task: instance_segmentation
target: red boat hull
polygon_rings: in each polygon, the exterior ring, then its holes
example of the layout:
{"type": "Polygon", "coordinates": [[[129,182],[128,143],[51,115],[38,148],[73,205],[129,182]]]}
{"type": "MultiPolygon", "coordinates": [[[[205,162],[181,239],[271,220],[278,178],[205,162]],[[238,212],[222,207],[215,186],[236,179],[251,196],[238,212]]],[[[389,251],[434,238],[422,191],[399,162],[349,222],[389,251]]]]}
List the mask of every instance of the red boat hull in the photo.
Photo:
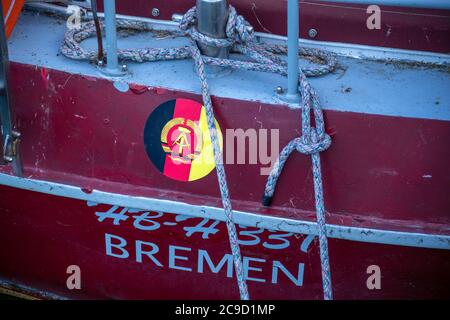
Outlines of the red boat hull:
{"type": "MultiPolygon", "coordinates": [[[[160,227],[150,231],[136,228],[133,209],[116,224],[109,217],[100,222],[96,212],[106,212],[112,206],[88,204],[84,201],[2,186],[0,192],[1,234],[0,273],[4,286],[23,285],[70,298],[158,299],[238,299],[238,293],[234,277],[228,270],[229,245],[224,223],[198,218],[176,221],[176,215],[166,214],[143,225],[158,223],[160,227]],[[77,264],[82,270],[82,290],[68,290],[66,268],[77,264]],[[192,226],[211,228],[216,233],[188,232],[192,226]],[[150,256],[141,251],[158,250],[150,256]]],[[[215,172],[197,182],[181,183],[166,178],[154,168],[144,152],[142,133],[147,116],[161,102],[181,96],[199,99],[191,94],[134,86],[125,94],[115,90],[110,81],[13,63],[11,82],[13,104],[23,137],[22,147],[26,177],[57,182],[75,186],[87,194],[97,190],[127,195],[174,199],[196,205],[220,206],[215,172]],[[122,110],[126,105],[129,111],[124,118],[122,110]]],[[[435,227],[448,220],[447,210],[450,206],[444,186],[450,181],[447,165],[450,158],[449,150],[443,147],[450,136],[450,125],[445,121],[399,118],[326,111],[327,122],[334,125],[326,130],[334,136],[335,144],[322,158],[329,223],[400,230],[445,233],[445,229],[435,227]],[[404,163],[405,154],[397,151],[399,147],[421,158],[421,162],[404,163]],[[432,168],[435,179],[423,179],[423,168],[432,168]],[[405,201],[419,196],[424,202],[405,201]],[[354,144],[368,147],[355,149],[354,144]],[[431,149],[434,157],[427,157],[431,149]]],[[[391,299],[450,298],[450,251],[330,239],[330,259],[336,299],[391,299]],[[382,270],[381,290],[369,290],[367,267],[377,265],[382,270]]],[[[242,253],[246,257],[250,291],[253,299],[321,299],[322,293],[317,241],[310,243],[307,236],[239,227],[242,253]]],[[[227,165],[235,209],[268,215],[313,221],[312,185],[309,179],[309,159],[296,154],[286,167],[286,172],[295,172],[297,176],[285,175],[280,180],[273,208],[264,210],[259,203],[266,177],[258,175],[260,166],[244,165],[245,170],[227,165]],[[304,195],[292,199],[293,194],[304,195]]],[[[277,120],[270,116],[271,105],[215,98],[218,120],[222,128],[255,126],[247,121],[257,116],[264,128],[284,128],[280,134],[281,145],[296,135],[296,124],[291,119],[298,116],[298,111],[280,107],[277,120]],[[245,109],[245,115],[234,110],[245,109]],[[290,119],[281,124],[278,119],[290,119]]]]}
{"type": "MultiPolygon", "coordinates": [[[[93,189],[137,196],[156,196],[159,191],[181,193],[184,197],[176,197],[192,204],[220,206],[220,196],[215,171],[200,180],[184,183],[168,179],[155,168],[145,152],[143,133],[146,120],[153,110],[163,102],[177,98],[190,98],[201,102],[200,96],[189,93],[133,84],[126,93],[117,91],[110,80],[88,77],[29,65],[11,64],[11,78],[12,104],[22,131],[22,148],[25,176],[32,178],[79,186],[88,190],[93,189]]],[[[321,156],[327,210],[331,213],[328,222],[353,226],[380,227],[380,223],[392,222],[392,227],[408,230],[408,224],[415,224],[422,232],[449,222],[450,197],[448,198],[450,150],[450,125],[448,121],[386,116],[325,110],[327,131],[333,138],[333,146],[321,156]]],[[[235,144],[235,148],[242,148],[246,153],[246,164],[237,164],[237,152],[234,153],[234,164],[225,163],[235,209],[266,215],[273,215],[288,218],[294,217],[315,221],[314,202],[309,158],[295,153],[287,164],[279,182],[272,206],[268,209],[260,205],[267,176],[261,174],[261,168],[269,167],[258,158],[256,164],[251,164],[247,153],[251,150],[248,139],[245,146],[235,144]]],[[[262,128],[268,130],[270,146],[270,129],[279,130],[280,149],[298,134],[300,111],[284,106],[275,106],[254,101],[246,101],[215,97],[213,104],[217,105],[216,118],[224,132],[228,129],[243,129],[262,128]]],[[[224,148],[225,160],[230,149],[224,148]]],[[[445,229],[437,229],[438,233],[445,233],[445,229]]]]}
{"type": "MultiPolygon", "coordinates": [[[[208,263],[208,259],[217,268],[225,255],[230,253],[225,223],[221,222],[215,226],[211,219],[204,226],[214,227],[210,231],[219,230],[203,239],[204,232],[195,232],[188,237],[186,227],[199,225],[203,218],[191,218],[173,225],[165,225],[164,222],[175,222],[175,215],[169,214],[153,220],[161,225],[158,229],[150,231],[140,230],[133,226],[133,214],[129,213],[130,218],[116,226],[110,218],[100,223],[95,213],[107,211],[112,206],[100,205],[89,207],[86,202],[1,186],[0,208],[2,229],[0,240],[3,248],[0,252],[0,274],[10,282],[0,282],[4,285],[12,282],[43,290],[68,298],[125,299],[238,299],[239,295],[234,274],[229,278],[228,260],[215,274],[208,263]],[[81,290],[69,290],[65,284],[69,275],[65,272],[70,265],[78,265],[81,270],[81,290]],[[105,240],[106,235],[112,235],[112,244],[119,244],[124,239],[127,243],[123,248],[129,253],[129,257],[123,258],[108,255],[105,240]],[[144,254],[140,262],[137,253],[137,240],[156,245],[159,251],[153,255],[157,262],[144,254]]],[[[335,299],[450,299],[450,251],[363,243],[334,239],[330,239],[329,246],[335,299]],[[381,290],[369,290],[366,283],[371,274],[366,272],[370,265],[378,265],[381,270],[381,290]]],[[[322,299],[320,267],[317,239],[308,246],[303,235],[282,237],[283,241],[277,240],[273,236],[287,233],[266,231],[259,233],[257,228],[238,228],[241,245],[242,254],[249,263],[248,284],[252,299],[322,299]],[[276,245],[284,244],[284,240],[290,243],[283,249],[272,249],[276,245]],[[253,236],[245,235],[242,231],[257,231],[253,236]],[[292,278],[288,277],[280,264],[290,273],[292,278]],[[302,251],[302,245],[308,249],[302,251]]],[[[122,250],[112,247],[112,253],[118,255],[124,254],[122,250]]],[[[146,244],[143,249],[150,251],[150,244],[146,244]]]]}
{"type": "MultiPolygon", "coordinates": [[[[9,41],[11,56],[9,94],[15,127],[20,133],[20,148],[24,177],[13,176],[11,166],[0,166],[0,286],[45,298],[135,299],[239,299],[215,170],[199,180],[184,182],[168,178],[149,158],[145,133],[146,121],[159,105],[178,98],[202,102],[197,79],[189,60],[138,64],[128,63],[129,76],[120,80],[108,78],[86,62],[70,60],[58,53],[65,31],[65,19],[24,12],[9,41]],[[70,266],[80,267],[80,288],[73,289],[68,284],[70,266]]],[[[301,1],[301,36],[307,39],[311,28],[318,32],[314,40],[339,42],[322,44],[302,40],[306,46],[337,50],[340,70],[310,81],[322,100],[327,133],[333,138],[332,146],[321,154],[321,161],[333,290],[335,299],[450,299],[450,198],[448,194],[450,183],[450,102],[448,70],[438,64],[450,60],[442,53],[450,52],[448,11],[383,8],[381,30],[366,29],[367,14],[364,7],[301,1]],[[374,266],[381,285],[373,289],[374,266]],[[384,47],[348,46],[341,42],[384,47]],[[391,48],[429,51],[433,52],[408,52],[391,48]],[[370,59],[391,59],[381,62],[370,59]]],[[[215,116],[224,136],[225,167],[251,299],[319,299],[323,297],[310,157],[295,153],[290,157],[279,180],[271,207],[260,204],[267,178],[260,170],[269,169],[279,152],[270,149],[275,141],[280,149],[300,134],[300,110],[280,101],[273,91],[287,80],[276,75],[236,71],[210,80],[215,116]],[[251,132],[240,142],[227,131],[251,132]],[[245,164],[239,164],[237,153],[244,155],[245,164]],[[269,140],[260,142],[264,133],[269,140]]],[[[286,1],[230,1],[260,31],[285,34],[286,1]]],[[[162,45],[179,46],[182,40],[155,34],[130,35],[120,39],[120,47],[153,47],[162,45]]],[[[118,13],[151,17],[151,1],[118,1],[118,13]]],[[[167,19],[174,13],[183,13],[190,6],[185,0],[160,3],[158,19],[167,19]]],[[[272,35],[260,38],[271,43],[280,40],[272,35]]],[[[167,28],[167,22],[154,26],[167,28]]]]}

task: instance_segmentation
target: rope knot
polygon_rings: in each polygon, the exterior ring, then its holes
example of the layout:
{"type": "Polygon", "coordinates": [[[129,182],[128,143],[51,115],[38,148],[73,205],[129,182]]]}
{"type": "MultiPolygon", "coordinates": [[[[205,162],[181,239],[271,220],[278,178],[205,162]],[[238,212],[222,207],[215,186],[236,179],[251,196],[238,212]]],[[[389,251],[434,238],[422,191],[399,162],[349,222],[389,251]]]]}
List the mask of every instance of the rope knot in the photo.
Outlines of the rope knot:
{"type": "Polygon", "coordinates": [[[316,128],[310,128],[309,133],[307,134],[303,134],[302,136],[295,139],[295,149],[299,152],[303,154],[308,155],[319,153],[326,150],[330,147],[331,143],[331,138],[328,134],[324,133],[320,137],[317,133],[316,128]]]}
{"type": "Polygon", "coordinates": [[[249,42],[253,40],[254,34],[253,28],[250,24],[242,15],[238,15],[236,9],[230,5],[229,8],[229,13],[226,30],[227,37],[234,40],[236,42],[241,43],[245,43],[249,42]]]}
{"type": "Polygon", "coordinates": [[[183,16],[179,24],[179,29],[185,34],[189,36],[194,40],[202,44],[219,48],[224,47],[230,47],[237,43],[246,43],[253,40],[253,29],[249,23],[245,20],[243,16],[237,14],[236,9],[230,5],[229,8],[228,18],[226,28],[226,34],[227,38],[223,39],[210,37],[199,32],[196,27],[197,17],[197,10],[195,6],[188,10],[183,16]]]}

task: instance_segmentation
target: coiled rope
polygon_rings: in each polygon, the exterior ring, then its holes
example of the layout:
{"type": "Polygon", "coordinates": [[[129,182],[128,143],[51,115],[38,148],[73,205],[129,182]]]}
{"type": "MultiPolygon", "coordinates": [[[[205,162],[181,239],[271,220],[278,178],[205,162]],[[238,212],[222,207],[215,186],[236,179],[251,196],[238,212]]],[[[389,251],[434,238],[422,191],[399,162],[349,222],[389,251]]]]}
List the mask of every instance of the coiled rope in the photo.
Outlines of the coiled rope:
{"type": "MultiPolygon", "coordinates": [[[[248,300],[249,296],[233,217],[233,213],[221,151],[215,125],[213,108],[205,71],[205,64],[230,68],[275,73],[287,76],[287,63],[278,56],[287,54],[286,45],[258,44],[254,39],[254,35],[249,23],[237,13],[234,7],[230,6],[226,31],[227,39],[212,38],[198,32],[196,28],[196,7],[189,9],[179,23],[180,32],[173,34],[188,36],[190,46],[168,48],[118,49],[118,59],[137,62],[162,61],[193,58],[200,81],[203,101],[206,110],[208,126],[213,146],[216,168],[223,206],[225,213],[230,245],[241,299],[248,300]],[[202,55],[198,47],[198,43],[218,48],[229,47],[231,52],[245,54],[251,61],[216,58],[202,55]]],[[[334,55],[317,49],[300,48],[299,55],[307,59],[321,62],[321,64],[313,67],[301,68],[299,77],[302,113],[302,136],[294,139],[283,149],[270,174],[266,185],[263,203],[269,206],[275,190],[276,183],[286,161],[293,150],[312,156],[315,197],[317,215],[324,298],[332,300],[332,292],[325,221],[325,213],[319,153],[327,149],[331,143],[331,139],[325,132],[322,112],[317,94],[305,78],[320,76],[331,72],[335,69],[337,62],[334,55]],[[313,113],[316,127],[312,127],[310,121],[311,109],[313,113]]],[[[95,61],[97,57],[97,51],[84,49],[79,45],[82,41],[96,34],[94,22],[86,22],[78,29],[71,29],[66,32],[61,51],[66,57],[73,59],[95,61]]],[[[144,23],[126,20],[117,20],[118,29],[140,31],[153,31],[144,23]]]]}

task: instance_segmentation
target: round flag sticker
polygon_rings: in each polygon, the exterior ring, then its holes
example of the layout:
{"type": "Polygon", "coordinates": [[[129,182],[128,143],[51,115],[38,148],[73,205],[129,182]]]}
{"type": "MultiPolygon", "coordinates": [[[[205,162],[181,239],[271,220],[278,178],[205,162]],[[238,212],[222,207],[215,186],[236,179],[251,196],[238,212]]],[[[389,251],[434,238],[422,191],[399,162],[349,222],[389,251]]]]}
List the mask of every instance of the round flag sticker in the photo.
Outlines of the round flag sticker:
{"type": "MultiPolygon", "coordinates": [[[[156,108],[150,115],[147,120],[144,131],[144,141],[146,152],[156,168],[166,176],[177,181],[193,181],[204,177],[210,173],[215,167],[213,148],[207,123],[206,112],[205,106],[195,101],[187,99],[175,99],[163,103],[156,108]]],[[[215,124],[221,150],[223,143],[222,133],[216,120],[215,124]]]]}

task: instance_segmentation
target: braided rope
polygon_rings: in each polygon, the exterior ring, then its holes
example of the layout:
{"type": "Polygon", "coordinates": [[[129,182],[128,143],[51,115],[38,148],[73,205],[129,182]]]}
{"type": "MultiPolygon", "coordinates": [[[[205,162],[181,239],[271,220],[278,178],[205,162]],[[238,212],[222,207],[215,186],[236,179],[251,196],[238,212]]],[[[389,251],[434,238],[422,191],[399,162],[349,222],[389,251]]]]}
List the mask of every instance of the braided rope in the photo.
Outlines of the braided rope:
{"type": "Polygon", "coordinates": [[[228,231],[231,250],[235,267],[240,294],[242,300],[249,300],[249,295],[244,274],[241,255],[236,232],[236,228],[234,222],[231,203],[223,161],[222,153],[217,135],[211,98],[206,78],[204,62],[195,40],[191,39],[191,48],[192,56],[194,60],[201,85],[203,99],[206,111],[208,126],[211,139],[213,146],[216,168],[223,206],[226,216],[226,223],[228,231]]]}
{"type": "MultiPolygon", "coordinates": [[[[236,274],[241,300],[248,300],[250,299],[243,268],[243,263],[234,222],[231,201],[228,188],[225,170],[223,163],[222,153],[217,135],[213,108],[208,84],[207,82],[204,62],[196,41],[211,44],[217,47],[223,46],[220,44],[212,44],[216,41],[209,41],[201,34],[196,31],[194,26],[190,27],[195,21],[195,7],[192,7],[180,22],[180,29],[187,32],[190,36],[189,38],[191,51],[200,81],[203,100],[205,106],[209,131],[213,148],[216,165],[216,169],[221,195],[222,202],[226,216],[226,222],[229,238],[236,274]]],[[[232,46],[231,41],[227,46],[232,46]]]]}
{"type": "MultiPolygon", "coordinates": [[[[249,296],[233,217],[233,213],[221,151],[215,125],[213,107],[205,71],[205,65],[274,73],[287,76],[287,63],[278,56],[287,54],[287,45],[258,44],[255,40],[250,24],[229,5],[229,15],[226,28],[227,39],[212,38],[198,32],[196,28],[196,7],[189,9],[178,24],[181,32],[173,32],[175,36],[184,35],[188,37],[190,45],[176,48],[150,48],[117,50],[119,59],[137,62],[172,60],[193,58],[200,82],[203,100],[205,106],[209,131],[213,147],[218,179],[235,269],[241,299],[248,300],[249,296]],[[198,43],[219,48],[228,47],[233,52],[246,55],[251,61],[218,58],[203,56],[198,47],[198,43]]],[[[337,61],[335,55],[316,49],[301,48],[298,56],[315,61],[319,60],[320,64],[313,67],[301,68],[299,77],[300,91],[302,98],[302,135],[292,140],[282,150],[269,176],[265,189],[263,204],[269,206],[274,193],[277,181],[289,156],[294,150],[312,157],[316,212],[317,217],[324,299],[332,299],[332,290],[329,260],[321,170],[319,153],[327,149],[331,143],[331,138],[325,133],[323,116],[318,96],[305,78],[324,75],[336,69],[337,61]],[[316,127],[311,127],[310,120],[311,110],[314,117],[316,127]]],[[[73,59],[95,61],[97,55],[97,51],[83,49],[79,44],[84,40],[96,34],[94,22],[86,22],[78,29],[71,29],[66,32],[61,51],[66,57],[73,59]]],[[[152,31],[145,23],[125,20],[117,20],[117,28],[139,32],[152,31]]],[[[105,28],[102,22],[101,28],[105,28]]]]}

